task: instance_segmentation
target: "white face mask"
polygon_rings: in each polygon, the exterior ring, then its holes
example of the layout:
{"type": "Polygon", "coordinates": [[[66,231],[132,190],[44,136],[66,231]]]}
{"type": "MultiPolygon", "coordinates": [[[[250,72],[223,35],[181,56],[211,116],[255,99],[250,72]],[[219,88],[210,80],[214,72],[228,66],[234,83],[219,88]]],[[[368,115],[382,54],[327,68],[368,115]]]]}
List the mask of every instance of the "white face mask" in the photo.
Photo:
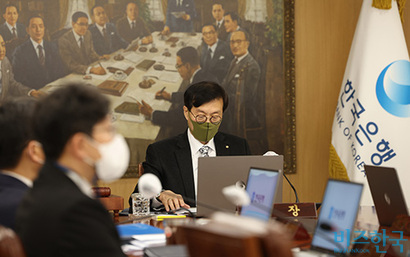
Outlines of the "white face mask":
{"type": "Polygon", "coordinates": [[[128,146],[123,136],[117,133],[110,142],[106,143],[97,143],[97,148],[101,156],[101,158],[95,162],[96,173],[98,178],[99,179],[105,182],[111,182],[118,179],[122,177],[126,171],[128,167],[129,163],[130,154],[128,146]]]}

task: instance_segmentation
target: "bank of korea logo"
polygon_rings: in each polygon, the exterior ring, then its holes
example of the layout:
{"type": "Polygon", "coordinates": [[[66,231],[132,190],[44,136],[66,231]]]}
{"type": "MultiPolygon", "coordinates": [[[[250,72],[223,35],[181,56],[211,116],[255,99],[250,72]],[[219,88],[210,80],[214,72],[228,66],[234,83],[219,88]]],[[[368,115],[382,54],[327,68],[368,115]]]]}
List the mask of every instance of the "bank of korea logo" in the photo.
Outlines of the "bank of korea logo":
{"type": "Polygon", "coordinates": [[[410,117],[410,62],[406,60],[400,60],[393,62],[383,69],[377,80],[376,88],[376,92],[377,98],[382,107],[388,112],[393,115],[399,117],[410,117]]]}

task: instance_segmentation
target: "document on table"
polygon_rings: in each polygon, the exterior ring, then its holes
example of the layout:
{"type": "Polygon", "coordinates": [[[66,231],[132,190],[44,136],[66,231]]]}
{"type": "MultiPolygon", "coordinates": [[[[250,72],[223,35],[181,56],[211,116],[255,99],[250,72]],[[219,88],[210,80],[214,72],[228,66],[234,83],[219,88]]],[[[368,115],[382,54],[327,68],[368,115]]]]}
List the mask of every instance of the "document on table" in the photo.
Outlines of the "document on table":
{"type": "Polygon", "coordinates": [[[147,104],[148,104],[155,110],[167,111],[169,108],[171,103],[163,99],[155,99],[155,93],[146,92],[142,92],[137,89],[137,90],[132,91],[127,95],[128,97],[137,101],[141,104],[143,99],[147,104]]]}
{"type": "Polygon", "coordinates": [[[139,63],[144,57],[140,55],[135,52],[131,51],[127,52],[125,52],[122,54],[126,60],[128,60],[134,63],[139,63]]]}
{"type": "Polygon", "coordinates": [[[181,78],[179,73],[178,72],[168,71],[162,70],[164,71],[154,70],[150,70],[150,71],[144,74],[144,76],[149,77],[157,78],[158,80],[166,82],[175,83],[179,81],[180,79],[181,78]]]}

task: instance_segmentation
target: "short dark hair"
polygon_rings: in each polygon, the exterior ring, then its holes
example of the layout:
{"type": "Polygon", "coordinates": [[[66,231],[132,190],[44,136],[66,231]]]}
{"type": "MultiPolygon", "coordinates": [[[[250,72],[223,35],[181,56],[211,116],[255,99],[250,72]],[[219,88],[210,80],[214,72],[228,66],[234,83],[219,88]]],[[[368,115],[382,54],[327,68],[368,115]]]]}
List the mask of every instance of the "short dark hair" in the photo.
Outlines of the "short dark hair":
{"type": "Polygon", "coordinates": [[[231,17],[232,21],[237,21],[238,25],[239,23],[239,17],[237,13],[233,12],[227,12],[223,15],[225,16],[229,16],[228,15],[231,17]]]}
{"type": "Polygon", "coordinates": [[[3,14],[5,14],[7,9],[7,8],[11,7],[15,7],[17,11],[18,14],[19,12],[19,10],[16,5],[12,3],[9,3],[4,6],[4,10],[3,14]]]}
{"type": "Polygon", "coordinates": [[[88,19],[88,17],[86,13],[81,11],[79,11],[75,12],[72,16],[72,22],[75,23],[77,22],[79,18],[83,17],[88,19]]]}
{"type": "Polygon", "coordinates": [[[193,107],[198,107],[211,101],[217,99],[223,99],[223,111],[225,111],[228,106],[228,97],[223,87],[217,83],[208,81],[202,81],[191,85],[184,93],[184,105],[188,108],[189,112],[193,107]]]}
{"type": "Polygon", "coordinates": [[[214,3],[213,1],[212,7],[215,5],[221,5],[222,9],[224,8],[222,3],[219,1],[215,1],[214,3]]]}
{"type": "Polygon", "coordinates": [[[206,23],[201,27],[203,28],[207,26],[212,26],[215,30],[217,33],[217,29],[215,24],[210,23],[206,23]]]}
{"type": "Polygon", "coordinates": [[[197,50],[193,47],[189,46],[187,47],[182,48],[177,52],[177,56],[179,56],[183,64],[189,63],[191,66],[195,66],[199,65],[200,61],[199,60],[199,56],[197,50]]]}
{"type": "Polygon", "coordinates": [[[105,10],[103,5],[99,4],[95,4],[91,9],[90,11],[90,15],[93,16],[94,16],[94,13],[93,12],[95,8],[100,7],[104,9],[105,10]]]}
{"type": "Polygon", "coordinates": [[[45,26],[44,22],[44,18],[39,14],[35,13],[37,14],[34,14],[30,15],[28,19],[27,20],[26,25],[27,29],[30,25],[30,21],[34,18],[38,18],[42,19],[44,26],[45,26]]]}
{"type": "Polygon", "coordinates": [[[29,141],[34,139],[33,132],[32,134],[31,120],[36,102],[33,98],[25,97],[20,97],[5,101],[0,107],[0,126],[1,130],[0,135],[0,169],[14,169],[18,164],[23,152],[29,141]]]}
{"type": "Polygon", "coordinates": [[[34,113],[33,118],[33,123],[35,138],[42,144],[47,160],[54,161],[60,157],[66,144],[73,135],[79,132],[82,132],[91,136],[93,126],[103,120],[109,112],[109,100],[94,87],[81,84],[71,84],[56,90],[49,95],[40,100],[34,113]]]}
{"type": "Polygon", "coordinates": [[[125,11],[126,11],[129,4],[135,4],[137,7],[139,11],[139,6],[137,2],[135,1],[127,1],[125,5],[125,9],[124,7],[125,11]]]}

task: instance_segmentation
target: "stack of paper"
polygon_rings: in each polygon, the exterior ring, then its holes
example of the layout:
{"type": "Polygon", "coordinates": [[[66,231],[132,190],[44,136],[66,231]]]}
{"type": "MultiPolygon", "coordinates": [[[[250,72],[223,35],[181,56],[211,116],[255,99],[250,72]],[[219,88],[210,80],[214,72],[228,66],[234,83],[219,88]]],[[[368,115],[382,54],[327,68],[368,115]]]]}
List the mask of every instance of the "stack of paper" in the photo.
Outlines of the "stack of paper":
{"type": "Polygon", "coordinates": [[[136,224],[131,224],[117,225],[117,229],[121,239],[126,240],[130,240],[126,244],[121,247],[125,253],[130,252],[134,252],[142,251],[144,248],[154,246],[162,246],[166,244],[166,239],[165,235],[164,230],[147,224],[139,223],[134,223],[136,224]]]}

